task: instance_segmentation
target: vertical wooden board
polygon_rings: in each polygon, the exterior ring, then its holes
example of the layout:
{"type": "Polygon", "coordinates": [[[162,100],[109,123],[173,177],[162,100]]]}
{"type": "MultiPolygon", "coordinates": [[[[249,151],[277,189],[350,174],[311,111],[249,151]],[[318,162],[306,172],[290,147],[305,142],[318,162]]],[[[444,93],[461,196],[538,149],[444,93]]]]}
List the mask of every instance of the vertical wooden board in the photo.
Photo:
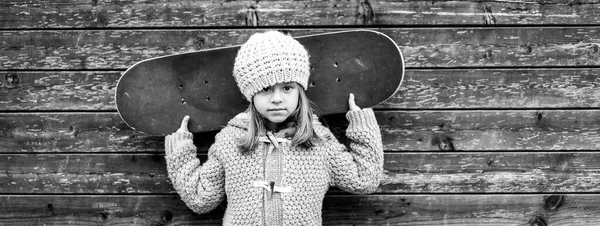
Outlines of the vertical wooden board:
{"type": "Polygon", "coordinates": [[[115,110],[115,105],[114,97],[116,84],[120,76],[120,72],[105,72],[101,71],[93,72],[60,72],[49,71],[45,72],[0,72],[0,103],[2,103],[0,110],[18,111],[31,110],[56,110],[60,111],[71,110],[115,110]]]}

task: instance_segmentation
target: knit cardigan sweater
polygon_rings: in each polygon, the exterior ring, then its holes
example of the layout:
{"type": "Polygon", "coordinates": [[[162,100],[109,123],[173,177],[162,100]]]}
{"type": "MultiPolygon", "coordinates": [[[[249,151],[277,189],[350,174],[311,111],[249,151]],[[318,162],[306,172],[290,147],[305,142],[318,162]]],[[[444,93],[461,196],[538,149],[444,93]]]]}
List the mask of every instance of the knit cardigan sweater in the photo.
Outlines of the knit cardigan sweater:
{"type": "Polygon", "coordinates": [[[196,155],[196,148],[193,143],[191,133],[175,133],[166,137],[165,147],[168,173],[175,189],[189,208],[198,213],[206,213],[217,207],[227,194],[227,207],[222,225],[322,225],[322,207],[324,196],[330,186],[336,186],[351,193],[366,194],[376,191],[383,169],[383,154],[380,130],[372,110],[364,109],[360,111],[349,111],[346,116],[350,122],[345,134],[350,140],[349,148],[339,143],[330,130],[314,119],[314,131],[322,139],[309,149],[290,145],[290,140],[281,134],[266,133],[255,150],[243,154],[238,148],[235,140],[246,133],[249,123],[248,114],[242,113],[232,119],[216,136],[215,143],[209,148],[207,161],[202,164],[196,155]]]}

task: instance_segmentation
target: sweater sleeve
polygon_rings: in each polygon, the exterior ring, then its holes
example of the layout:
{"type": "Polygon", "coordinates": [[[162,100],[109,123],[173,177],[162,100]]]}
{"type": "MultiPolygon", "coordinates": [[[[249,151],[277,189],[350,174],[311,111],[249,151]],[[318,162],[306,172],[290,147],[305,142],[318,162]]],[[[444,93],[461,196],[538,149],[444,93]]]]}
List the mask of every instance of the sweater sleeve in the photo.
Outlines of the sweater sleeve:
{"type": "Polygon", "coordinates": [[[372,109],[364,109],[360,111],[350,111],[345,115],[349,121],[349,125],[346,131],[346,136],[350,139],[349,150],[337,141],[333,142],[332,148],[327,148],[333,185],[352,193],[361,194],[366,194],[375,192],[379,185],[381,175],[383,171],[383,150],[380,130],[374,115],[372,109]]]}
{"type": "Polygon", "coordinates": [[[165,138],[165,155],[169,177],[175,189],[182,199],[190,209],[197,213],[205,213],[211,211],[220,204],[224,197],[224,170],[215,150],[211,147],[208,154],[208,159],[203,165],[196,156],[197,152],[192,140],[193,135],[188,132],[186,133],[173,133],[165,138]]]}

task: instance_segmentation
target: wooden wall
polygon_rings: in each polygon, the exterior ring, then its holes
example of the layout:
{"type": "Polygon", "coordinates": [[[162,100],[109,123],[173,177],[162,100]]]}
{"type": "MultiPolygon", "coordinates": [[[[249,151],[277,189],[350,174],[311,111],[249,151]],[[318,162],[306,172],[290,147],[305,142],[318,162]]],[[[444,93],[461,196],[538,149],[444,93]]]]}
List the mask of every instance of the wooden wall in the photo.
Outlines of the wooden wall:
{"type": "MultiPolygon", "coordinates": [[[[406,75],[401,88],[392,99],[376,107],[385,147],[385,176],[376,194],[367,196],[349,195],[334,189],[327,197],[324,206],[324,225],[595,225],[600,223],[600,127],[600,3],[594,0],[442,1],[386,0],[269,0],[258,1],[155,0],[2,0],[0,8],[0,225],[151,225],[220,224],[224,208],[205,215],[194,215],[179,199],[168,180],[163,154],[163,138],[146,136],[127,127],[116,112],[114,100],[115,86],[121,72],[138,61],[152,57],[244,43],[250,34],[266,28],[288,29],[294,36],[346,29],[373,29],[389,35],[397,42],[405,57],[406,75]]],[[[215,133],[197,134],[197,144],[204,154],[215,133]]]]}

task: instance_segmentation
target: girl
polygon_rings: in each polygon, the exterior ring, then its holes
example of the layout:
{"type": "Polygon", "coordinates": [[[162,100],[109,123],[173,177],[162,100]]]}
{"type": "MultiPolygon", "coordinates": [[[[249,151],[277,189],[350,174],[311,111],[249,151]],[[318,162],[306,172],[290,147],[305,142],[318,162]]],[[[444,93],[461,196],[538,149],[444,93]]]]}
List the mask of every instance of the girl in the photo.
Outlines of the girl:
{"type": "Polygon", "coordinates": [[[371,109],[361,109],[355,105],[353,94],[349,98],[350,111],[346,115],[350,123],[345,133],[350,140],[349,149],[339,143],[329,130],[318,121],[304,92],[307,87],[309,75],[309,55],[303,46],[291,37],[276,31],[254,34],[241,48],[235,60],[233,75],[240,90],[250,103],[248,109],[235,117],[216,135],[215,142],[209,149],[207,161],[202,164],[196,157],[196,150],[192,140],[192,135],[187,128],[189,117],[184,117],[180,129],[165,138],[166,158],[169,176],[175,189],[189,208],[198,213],[210,212],[227,196],[227,207],[223,221],[223,225],[322,225],[321,209],[324,197],[330,186],[336,186],[349,192],[360,194],[372,193],[377,189],[383,166],[383,152],[379,127],[371,109]]]}

